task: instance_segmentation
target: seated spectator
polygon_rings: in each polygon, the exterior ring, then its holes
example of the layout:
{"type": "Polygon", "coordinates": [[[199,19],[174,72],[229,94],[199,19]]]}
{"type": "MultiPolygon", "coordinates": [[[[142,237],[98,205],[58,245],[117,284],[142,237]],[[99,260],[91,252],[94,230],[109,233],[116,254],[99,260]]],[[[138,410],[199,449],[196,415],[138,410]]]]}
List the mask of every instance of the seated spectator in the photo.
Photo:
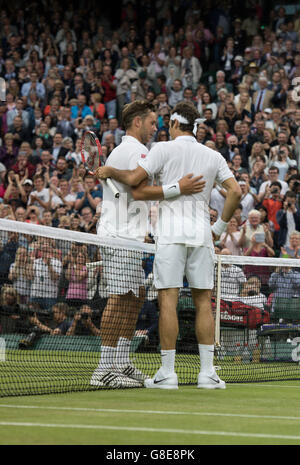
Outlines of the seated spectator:
{"type": "Polygon", "coordinates": [[[238,229],[238,222],[236,218],[232,217],[228,224],[226,231],[226,232],[222,233],[220,237],[220,245],[222,249],[228,249],[232,255],[238,256],[242,256],[242,251],[241,247],[238,246],[239,238],[240,240],[241,233],[238,229]]]}
{"type": "MultiPolygon", "coordinates": [[[[226,297],[238,296],[240,293],[241,287],[244,282],[246,282],[246,277],[244,273],[241,268],[235,265],[223,264],[221,272],[221,298],[226,300],[226,297]]],[[[226,248],[221,250],[221,255],[232,255],[229,249],[226,248]]]]}
{"type": "Polygon", "coordinates": [[[49,129],[47,125],[44,121],[41,121],[40,125],[36,129],[35,136],[33,140],[33,144],[34,144],[37,137],[39,137],[43,139],[43,149],[50,150],[52,150],[53,144],[53,138],[50,133],[49,129]]]}
{"type": "Polygon", "coordinates": [[[261,292],[262,287],[262,283],[260,277],[254,274],[248,277],[246,282],[242,286],[240,294],[240,299],[243,303],[263,309],[267,303],[267,299],[266,295],[261,292]]]}
{"type": "Polygon", "coordinates": [[[16,162],[19,149],[19,145],[15,142],[14,137],[12,133],[6,133],[4,137],[4,143],[0,148],[0,162],[4,165],[6,169],[10,169],[16,162]]]}
{"type": "Polygon", "coordinates": [[[269,165],[277,167],[279,171],[278,180],[285,181],[286,174],[289,168],[293,167],[297,169],[297,162],[296,160],[292,158],[291,153],[287,145],[286,146],[282,146],[278,153],[278,155],[275,151],[271,156],[269,160],[269,165]]]}
{"type": "MultiPolygon", "coordinates": [[[[70,106],[66,106],[61,109],[61,116],[58,117],[58,122],[56,128],[56,133],[60,133],[63,137],[61,138],[70,137],[75,140],[75,128],[71,115],[71,110],[70,106]]],[[[55,135],[54,138],[55,140],[55,135]]]]}
{"type": "Polygon", "coordinates": [[[93,212],[91,208],[91,207],[86,206],[88,207],[84,207],[81,209],[81,213],[82,221],[81,226],[84,232],[91,233],[96,233],[96,225],[99,218],[99,217],[96,212],[93,212]]]}
{"type": "Polygon", "coordinates": [[[280,256],[283,258],[300,258],[300,232],[298,231],[294,231],[289,234],[289,241],[287,246],[281,247],[281,252],[280,256]]]}
{"type": "Polygon", "coordinates": [[[277,267],[270,277],[269,282],[269,287],[273,294],[273,301],[273,306],[277,298],[282,298],[291,299],[294,297],[300,297],[300,274],[299,272],[287,267],[277,267]]]}
{"type": "Polygon", "coordinates": [[[95,314],[89,305],[82,305],[79,311],[76,312],[71,323],[68,333],[68,335],[89,335],[100,336],[100,329],[98,328],[100,325],[100,318],[95,315],[95,314]]]}
{"type": "Polygon", "coordinates": [[[46,317],[45,321],[41,321],[41,319],[35,314],[32,320],[33,323],[38,327],[41,332],[52,335],[70,335],[70,328],[72,323],[68,317],[69,312],[69,308],[67,304],[63,302],[59,302],[52,305],[50,314],[52,318],[46,317]]]}
{"type": "Polygon", "coordinates": [[[51,211],[49,210],[44,210],[41,220],[41,224],[45,226],[52,227],[53,225],[53,216],[51,211]]]}

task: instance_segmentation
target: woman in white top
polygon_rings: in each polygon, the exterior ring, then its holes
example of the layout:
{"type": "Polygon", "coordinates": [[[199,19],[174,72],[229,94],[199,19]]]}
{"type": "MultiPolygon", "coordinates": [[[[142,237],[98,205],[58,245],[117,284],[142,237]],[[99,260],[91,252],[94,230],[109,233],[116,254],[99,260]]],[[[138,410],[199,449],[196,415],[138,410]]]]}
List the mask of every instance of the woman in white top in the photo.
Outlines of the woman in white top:
{"type": "Polygon", "coordinates": [[[226,232],[222,233],[220,237],[220,245],[223,250],[225,248],[230,250],[231,254],[235,256],[241,256],[242,254],[242,250],[240,246],[238,246],[239,238],[240,240],[241,233],[238,229],[238,222],[236,218],[232,217],[228,224],[226,232]]]}

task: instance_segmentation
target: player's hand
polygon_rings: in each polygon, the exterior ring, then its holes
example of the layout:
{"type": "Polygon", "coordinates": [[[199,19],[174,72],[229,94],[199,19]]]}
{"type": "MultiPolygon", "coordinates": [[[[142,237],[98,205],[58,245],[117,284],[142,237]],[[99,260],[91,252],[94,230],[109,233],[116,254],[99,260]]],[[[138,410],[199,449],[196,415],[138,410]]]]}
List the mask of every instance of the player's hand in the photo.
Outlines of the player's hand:
{"type": "Polygon", "coordinates": [[[202,179],[203,177],[204,176],[199,176],[193,177],[192,173],[189,174],[180,179],[179,183],[181,195],[190,195],[196,193],[202,192],[205,187],[206,182],[202,179]]]}
{"type": "Polygon", "coordinates": [[[95,176],[99,179],[104,179],[104,180],[110,177],[111,177],[110,168],[111,167],[105,166],[97,168],[96,173],[95,171],[95,176]]]}

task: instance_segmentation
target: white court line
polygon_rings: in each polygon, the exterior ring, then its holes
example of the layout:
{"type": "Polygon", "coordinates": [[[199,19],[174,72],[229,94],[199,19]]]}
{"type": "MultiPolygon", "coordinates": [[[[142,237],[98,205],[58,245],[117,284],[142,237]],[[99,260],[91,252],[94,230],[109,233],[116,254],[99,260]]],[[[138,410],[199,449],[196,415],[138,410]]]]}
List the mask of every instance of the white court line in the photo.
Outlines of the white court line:
{"type": "Polygon", "coordinates": [[[0,422],[0,426],[34,427],[57,428],[82,429],[109,430],[117,431],[138,432],[168,433],[171,434],[183,434],[194,435],[223,436],[253,438],[269,439],[300,440],[300,436],[270,434],[230,432],[222,431],[192,430],[177,429],[155,428],[139,427],[119,426],[97,425],[66,424],[41,423],[20,422],[0,422]]]}
{"type": "Polygon", "coordinates": [[[108,409],[76,407],[64,407],[46,406],[24,405],[0,404],[0,408],[27,409],[49,410],[82,412],[107,413],[116,413],[137,414],[160,415],[197,416],[206,416],[225,417],[255,419],[287,420],[291,420],[300,421],[300,417],[288,416],[259,415],[249,414],[220,413],[210,412],[194,412],[172,411],[150,410],[142,410],[120,409],[108,409]]]}

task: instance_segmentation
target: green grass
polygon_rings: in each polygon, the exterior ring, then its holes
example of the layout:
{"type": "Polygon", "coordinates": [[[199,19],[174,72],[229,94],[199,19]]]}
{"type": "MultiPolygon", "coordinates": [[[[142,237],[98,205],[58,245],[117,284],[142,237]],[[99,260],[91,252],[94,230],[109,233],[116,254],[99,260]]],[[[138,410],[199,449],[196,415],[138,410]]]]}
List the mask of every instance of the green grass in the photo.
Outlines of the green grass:
{"type": "Polygon", "coordinates": [[[176,391],[147,390],[143,389],[83,392],[53,395],[0,398],[0,445],[15,445],[19,444],[34,445],[163,445],[229,445],[295,445],[300,443],[300,381],[259,384],[228,385],[226,390],[216,391],[199,390],[194,386],[185,386],[176,391]]]}
{"type": "MultiPolygon", "coordinates": [[[[176,368],[180,381],[193,384],[181,386],[178,391],[167,391],[142,389],[110,390],[99,389],[89,386],[89,379],[98,362],[100,353],[39,351],[23,351],[7,350],[6,362],[0,362],[0,399],[0,444],[14,445],[18,444],[119,445],[156,445],[271,444],[300,444],[300,397],[299,364],[293,363],[275,362],[271,363],[237,364],[229,356],[222,361],[220,375],[227,383],[227,390],[217,391],[197,390],[196,383],[199,366],[199,357],[195,355],[176,354],[176,368]],[[238,380],[244,384],[231,384],[238,380]]],[[[160,364],[160,354],[134,354],[134,363],[150,375],[154,374],[160,364]]]]}

